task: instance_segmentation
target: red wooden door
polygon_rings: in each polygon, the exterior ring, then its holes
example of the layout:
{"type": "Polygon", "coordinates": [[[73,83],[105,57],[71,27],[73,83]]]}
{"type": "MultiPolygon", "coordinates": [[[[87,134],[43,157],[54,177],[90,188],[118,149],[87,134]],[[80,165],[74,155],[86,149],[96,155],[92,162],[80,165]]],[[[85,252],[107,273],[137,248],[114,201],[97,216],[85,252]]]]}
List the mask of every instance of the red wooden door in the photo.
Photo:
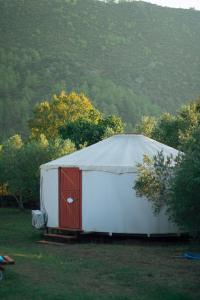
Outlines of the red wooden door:
{"type": "Polygon", "coordinates": [[[82,176],[81,171],[77,168],[60,168],[59,171],[59,226],[63,228],[76,229],[81,229],[82,224],[81,223],[81,202],[82,176]]]}

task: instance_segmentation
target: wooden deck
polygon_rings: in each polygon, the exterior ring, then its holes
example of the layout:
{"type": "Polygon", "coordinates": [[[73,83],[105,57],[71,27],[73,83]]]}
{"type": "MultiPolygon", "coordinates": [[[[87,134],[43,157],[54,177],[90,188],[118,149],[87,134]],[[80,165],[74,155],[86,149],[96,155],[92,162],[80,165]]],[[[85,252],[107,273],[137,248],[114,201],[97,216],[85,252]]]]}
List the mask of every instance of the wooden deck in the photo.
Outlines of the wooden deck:
{"type": "Polygon", "coordinates": [[[82,230],[73,229],[69,228],[56,227],[50,228],[52,227],[49,227],[45,230],[47,231],[43,234],[44,240],[40,241],[39,242],[44,244],[48,242],[53,243],[69,243],[75,241],[77,241],[82,230]]]}

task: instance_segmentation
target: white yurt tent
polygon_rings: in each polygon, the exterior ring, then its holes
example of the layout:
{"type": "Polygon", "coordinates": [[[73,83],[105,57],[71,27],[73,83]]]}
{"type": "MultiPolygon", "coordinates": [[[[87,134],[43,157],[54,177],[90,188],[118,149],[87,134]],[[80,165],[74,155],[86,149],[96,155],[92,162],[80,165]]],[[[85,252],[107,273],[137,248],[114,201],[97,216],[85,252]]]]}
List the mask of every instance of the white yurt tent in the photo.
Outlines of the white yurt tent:
{"type": "Polygon", "coordinates": [[[165,156],[172,154],[175,157],[179,152],[174,149],[142,135],[132,134],[122,134],[113,136],[88,147],[45,164],[41,166],[41,210],[45,210],[48,217],[47,227],[77,230],[85,232],[125,233],[130,234],[164,234],[177,233],[177,228],[170,222],[165,214],[165,208],[163,208],[159,215],[155,216],[152,209],[151,203],[144,198],[137,197],[133,188],[137,173],[137,164],[142,163],[144,154],[152,157],[162,150],[165,156]]]}

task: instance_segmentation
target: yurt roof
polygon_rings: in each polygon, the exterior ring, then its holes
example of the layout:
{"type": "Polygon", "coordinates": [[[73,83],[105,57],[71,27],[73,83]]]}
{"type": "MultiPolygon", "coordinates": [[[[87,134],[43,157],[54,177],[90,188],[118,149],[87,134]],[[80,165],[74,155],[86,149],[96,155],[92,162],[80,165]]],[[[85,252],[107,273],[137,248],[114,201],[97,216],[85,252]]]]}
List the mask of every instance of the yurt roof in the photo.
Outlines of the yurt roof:
{"type": "Polygon", "coordinates": [[[177,157],[178,151],[173,148],[149,138],[142,135],[134,134],[121,134],[119,135],[115,135],[85,148],[42,165],[41,168],[44,169],[49,169],[61,167],[77,167],[82,170],[88,170],[109,172],[118,174],[123,173],[135,172],[137,168],[137,163],[142,163],[144,154],[152,157],[162,150],[165,156],[173,155],[173,157],[177,157]]]}

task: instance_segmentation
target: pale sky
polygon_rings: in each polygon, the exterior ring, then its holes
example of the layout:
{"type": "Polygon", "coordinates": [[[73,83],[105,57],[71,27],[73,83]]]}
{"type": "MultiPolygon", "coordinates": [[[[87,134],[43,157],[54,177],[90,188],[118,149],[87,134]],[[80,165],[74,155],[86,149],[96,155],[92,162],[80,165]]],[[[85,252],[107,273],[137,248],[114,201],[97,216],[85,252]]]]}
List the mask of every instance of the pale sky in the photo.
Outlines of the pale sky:
{"type": "Polygon", "coordinates": [[[182,8],[195,8],[196,10],[200,10],[200,0],[144,0],[142,1],[149,2],[150,2],[158,5],[171,7],[182,8]]]}

